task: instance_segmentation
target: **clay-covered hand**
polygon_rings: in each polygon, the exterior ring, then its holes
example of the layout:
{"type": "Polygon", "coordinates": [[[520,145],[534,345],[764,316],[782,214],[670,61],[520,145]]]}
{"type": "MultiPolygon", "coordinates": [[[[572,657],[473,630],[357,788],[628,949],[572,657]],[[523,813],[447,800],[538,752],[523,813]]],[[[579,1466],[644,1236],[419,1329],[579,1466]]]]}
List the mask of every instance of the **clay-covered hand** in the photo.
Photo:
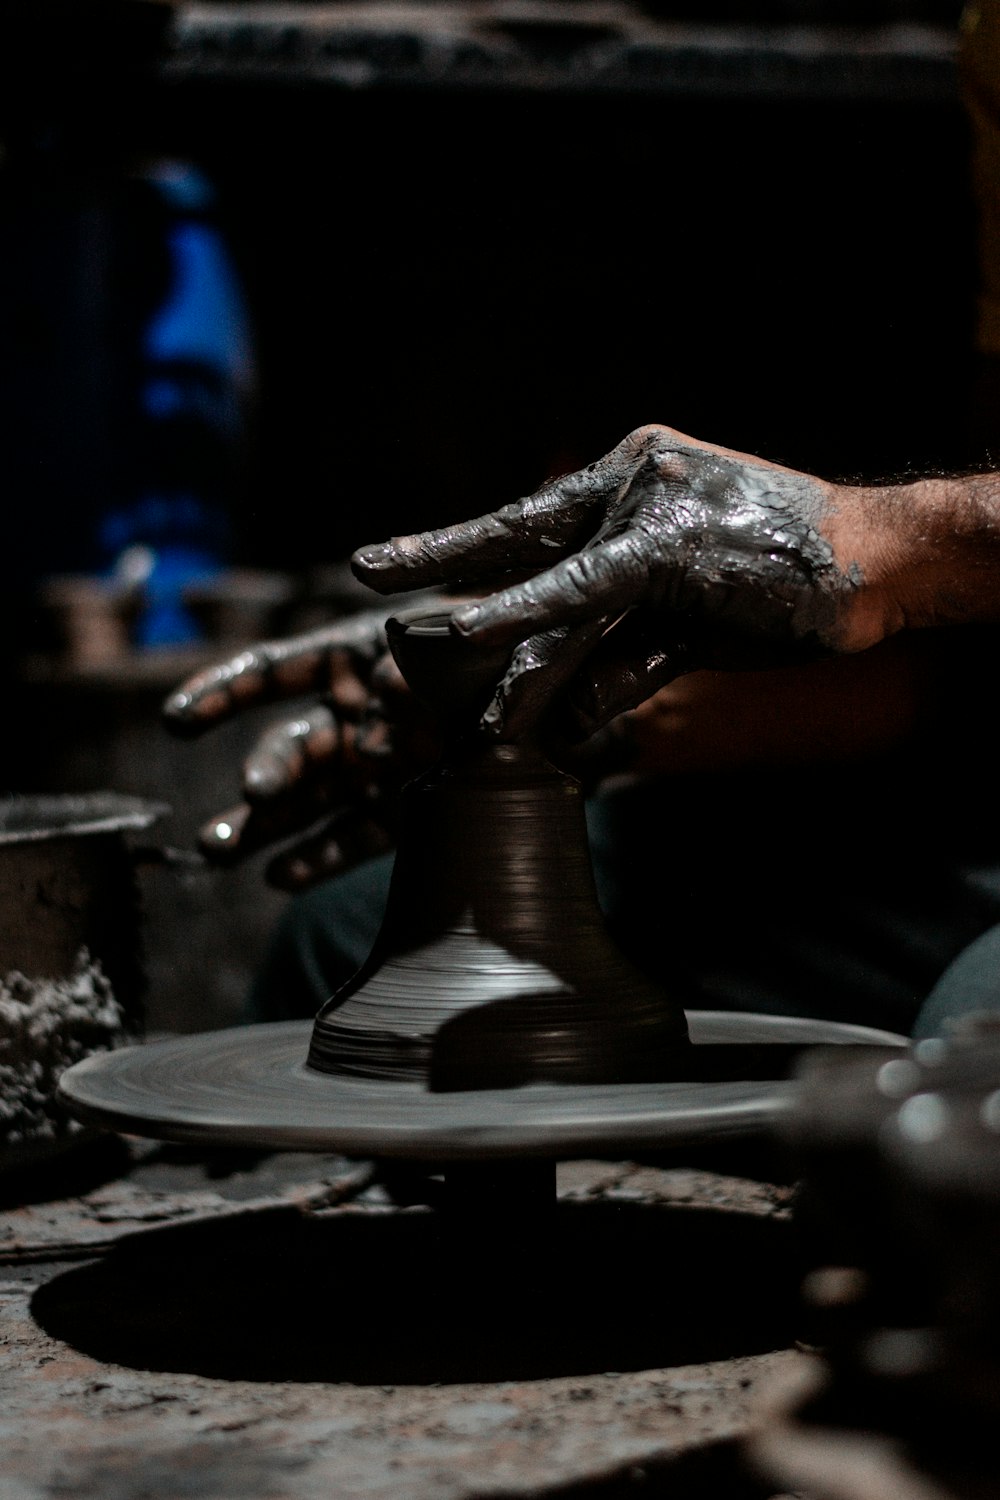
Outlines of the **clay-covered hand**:
{"type": "Polygon", "coordinates": [[[699,668],[764,669],[866,648],[890,633],[891,608],[857,561],[870,549],[862,492],[685,436],[665,426],[638,428],[605,457],[509,506],[458,525],[359,549],[351,560],[357,577],[379,591],[481,580],[516,570],[523,579],[453,611],[453,629],[487,647],[510,646],[512,660],[483,723],[504,738],[516,738],[558,698],[576,736],[588,735],[681,674],[699,668]]]}
{"type": "Polygon", "coordinates": [[[211,819],[200,832],[199,846],[214,862],[232,862],[269,847],[283,845],[267,866],[266,879],[283,889],[299,889],[392,847],[395,795],[402,783],[431,763],[439,752],[438,730],[407,689],[385,644],[385,608],[361,613],[296,637],[257,644],[200,672],[181,684],[163,705],[163,722],[178,736],[196,736],[247,709],[278,700],[305,699],[301,711],[266,728],[243,763],[242,802],[211,819]]]}

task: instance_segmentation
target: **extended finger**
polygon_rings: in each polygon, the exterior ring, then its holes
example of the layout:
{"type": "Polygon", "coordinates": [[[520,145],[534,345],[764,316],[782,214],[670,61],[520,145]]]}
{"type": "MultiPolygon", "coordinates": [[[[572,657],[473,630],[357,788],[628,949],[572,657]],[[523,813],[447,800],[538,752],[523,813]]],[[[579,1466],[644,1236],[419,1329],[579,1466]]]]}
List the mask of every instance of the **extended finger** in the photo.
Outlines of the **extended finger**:
{"type": "Polygon", "coordinates": [[[272,726],[260,738],[245,760],[243,779],[244,793],[249,801],[258,802],[288,793],[306,774],[334,761],[343,748],[345,735],[352,731],[352,726],[341,726],[331,709],[326,704],[316,704],[295,719],[272,726]]]}
{"type": "Polygon", "coordinates": [[[323,815],[328,814],[336,799],[332,785],[326,777],[312,782],[304,782],[288,795],[258,804],[243,802],[210,819],[198,832],[198,845],[202,853],[215,864],[234,864],[272,845],[276,845],[303,833],[323,815]]]}
{"type": "Polygon", "coordinates": [[[640,601],[649,584],[649,561],[642,553],[649,540],[629,532],[583,550],[534,577],[454,610],[451,618],[453,629],[482,645],[483,649],[513,645],[527,637],[565,626],[582,625],[603,617],[611,619],[640,601]]]}
{"type": "Polygon", "coordinates": [[[633,612],[619,619],[607,632],[570,678],[561,704],[563,728],[570,738],[584,739],[611,722],[618,716],[644,702],[662,687],[695,667],[690,651],[679,637],[665,642],[662,622],[655,630],[640,613],[633,612]]]}
{"type": "Polygon", "coordinates": [[[574,629],[565,627],[536,635],[521,643],[513,653],[508,668],[482,721],[483,727],[494,736],[506,740],[518,739],[535,726],[549,707],[561,687],[569,680],[600,638],[608,623],[605,616],[574,629]]]}
{"type": "Polygon", "coordinates": [[[497,510],[460,523],[359,548],[351,558],[351,568],[359,579],[380,593],[465,580],[472,581],[494,577],[511,570],[547,568],[555,555],[565,555],[583,547],[596,531],[605,506],[652,453],[668,442],[674,447],[694,447],[694,441],[666,427],[652,424],[634,429],[608,453],[580,470],[549,481],[529,496],[497,510]]]}
{"type": "Polygon", "coordinates": [[[567,554],[584,545],[596,528],[601,501],[608,489],[609,456],[581,471],[546,484],[533,494],[497,510],[451,526],[401,537],[357,549],[350,562],[356,577],[379,592],[486,578],[514,570],[548,567],[554,556],[567,554]]]}
{"type": "Polygon", "coordinates": [[[250,647],[227,660],[209,666],[186,680],[164,703],[161,715],[166,726],[181,736],[193,736],[251,706],[325,690],[343,706],[352,706],[364,696],[355,676],[358,659],[373,660],[377,654],[378,626],[366,615],[285,640],[263,642],[250,647]]]}

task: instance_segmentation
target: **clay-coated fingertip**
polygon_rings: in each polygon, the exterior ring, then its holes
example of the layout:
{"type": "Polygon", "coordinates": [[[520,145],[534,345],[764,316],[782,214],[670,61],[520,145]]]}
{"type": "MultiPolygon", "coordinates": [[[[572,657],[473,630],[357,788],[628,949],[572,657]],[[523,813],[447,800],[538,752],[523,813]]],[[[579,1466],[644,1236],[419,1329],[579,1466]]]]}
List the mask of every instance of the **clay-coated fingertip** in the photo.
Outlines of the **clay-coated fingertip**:
{"type": "Polygon", "coordinates": [[[498,695],[493,698],[480,720],[480,731],[491,740],[503,740],[506,736],[507,723],[506,706],[503,699],[498,695]]]}
{"type": "Polygon", "coordinates": [[[276,796],[287,789],[290,783],[290,779],[287,768],[276,757],[250,763],[244,769],[244,790],[248,799],[255,801],[266,800],[276,796]]]}
{"type": "Polygon", "coordinates": [[[461,607],[452,612],[449,623],[452,631],[464,637],[473,634],[481,619],[482,612],[478,605],[470,605],[461,607]]]}
{"type": "Polygon", "coordinates": [[[350,566],[356,577],[375,588],[379,588],[379,577],[394,561],[393,549],[387,543],[368,545],[358,549],[351,555],[350,566]]]}
{"type": "Polygon", "coordinates": [[[190,697],[180,694],[169,700],[161,707],[160,719],[164,728],[176,738],[195,739],[207,726],[192,713],[190,697]]]}

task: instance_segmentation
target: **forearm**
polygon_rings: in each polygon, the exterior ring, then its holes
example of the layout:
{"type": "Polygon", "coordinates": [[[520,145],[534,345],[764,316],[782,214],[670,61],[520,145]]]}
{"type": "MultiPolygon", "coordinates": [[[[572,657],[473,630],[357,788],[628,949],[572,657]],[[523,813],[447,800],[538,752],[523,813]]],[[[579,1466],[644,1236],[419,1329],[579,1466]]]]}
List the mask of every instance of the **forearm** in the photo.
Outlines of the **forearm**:
{"type": "Polygon", "coordinates": [[[823,530],[843,571],[853,570],[860,582],[855,605],[846,621],[841,649],[855,650],[905,629],[1000,622],[1000,472],[968,476],[929,478],[910,483],[870,487],[832,487],[823,530]]]}

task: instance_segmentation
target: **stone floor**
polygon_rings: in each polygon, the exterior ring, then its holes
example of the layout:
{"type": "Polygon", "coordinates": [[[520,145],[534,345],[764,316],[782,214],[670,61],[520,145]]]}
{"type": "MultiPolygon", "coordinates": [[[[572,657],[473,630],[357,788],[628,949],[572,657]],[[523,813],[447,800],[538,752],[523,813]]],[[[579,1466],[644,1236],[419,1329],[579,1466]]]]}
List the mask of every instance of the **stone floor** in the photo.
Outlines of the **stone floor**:
{"type": "Polygon", "coordinates": [[[569,1162],[558,1168],[558,1200],[543,1230],[503,1204],[489,1236],[466,1234],[435,1210],[435,1174],[409,1170],[404,1178],[337,1157],[226,1152],[211,1156],[128,1138],[101,1136],[42,1169],[0,1176],[0,1496],[14,1500],[174,1500],[177,1496],[248,1500],[389,1500],[483,1500],[487,1497],[669,1494],[673,1499],[768,1500],[775,1490],[744,1462],[742,1441],[765,1394],[807,1358],[796,1346],[798,1265],[789,1184],[721,1169],[729,1164],[569,1162]]]}

